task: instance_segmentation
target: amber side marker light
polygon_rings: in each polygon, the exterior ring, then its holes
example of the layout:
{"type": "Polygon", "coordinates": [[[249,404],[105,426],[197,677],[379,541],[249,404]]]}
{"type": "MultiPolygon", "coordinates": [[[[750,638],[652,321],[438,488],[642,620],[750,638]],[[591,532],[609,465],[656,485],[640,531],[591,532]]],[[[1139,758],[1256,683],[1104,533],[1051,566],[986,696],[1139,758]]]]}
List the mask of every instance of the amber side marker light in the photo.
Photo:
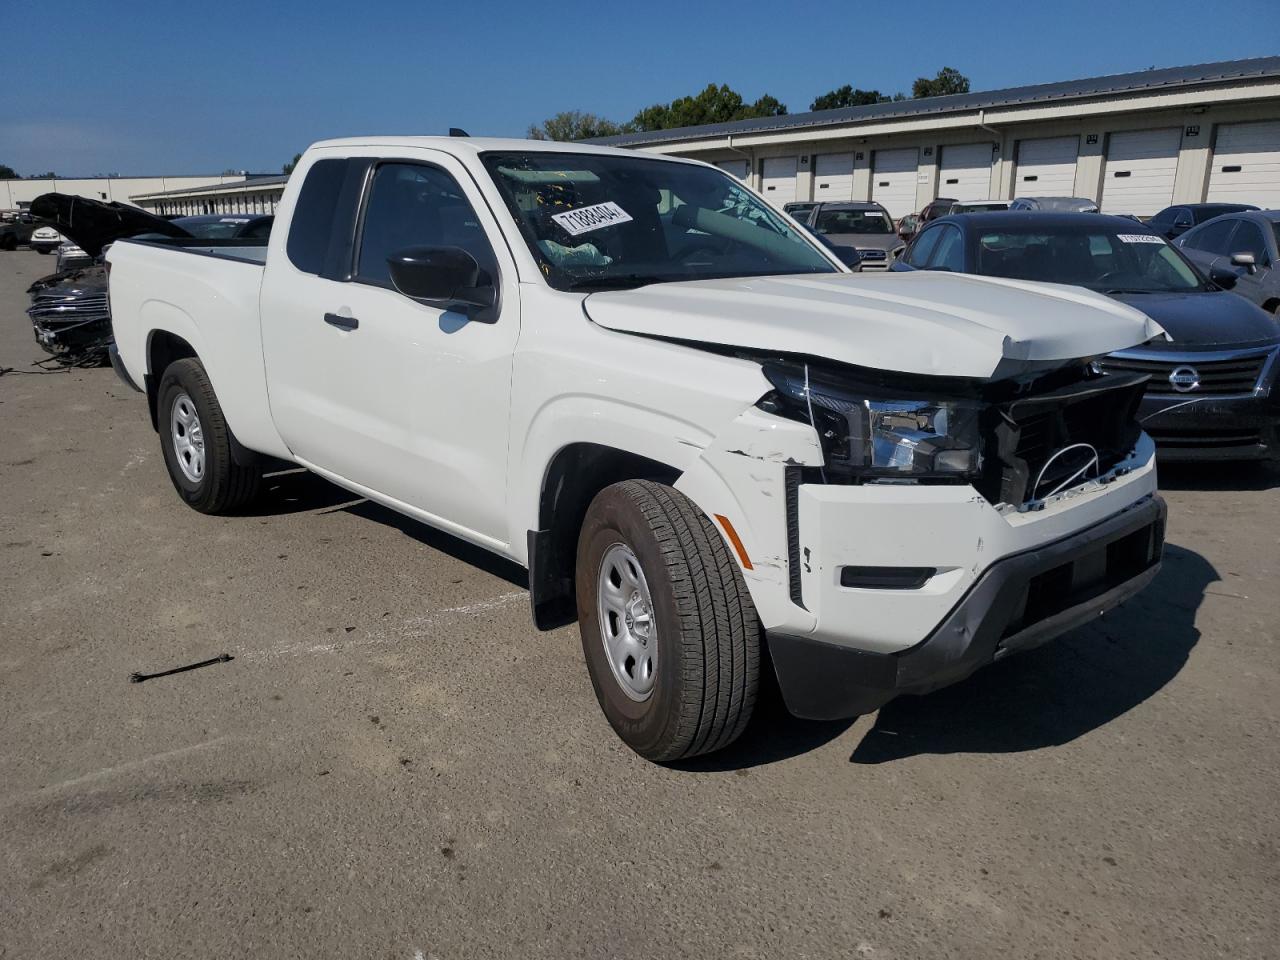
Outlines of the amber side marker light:
{"type": "Polygon", "coordinates": [[[736,531],[728,518],[722,515],[714,514],[715,518],[723,528],[730,542],[737,554],[744,569],[753,571],[753,566],[736,531]]]}

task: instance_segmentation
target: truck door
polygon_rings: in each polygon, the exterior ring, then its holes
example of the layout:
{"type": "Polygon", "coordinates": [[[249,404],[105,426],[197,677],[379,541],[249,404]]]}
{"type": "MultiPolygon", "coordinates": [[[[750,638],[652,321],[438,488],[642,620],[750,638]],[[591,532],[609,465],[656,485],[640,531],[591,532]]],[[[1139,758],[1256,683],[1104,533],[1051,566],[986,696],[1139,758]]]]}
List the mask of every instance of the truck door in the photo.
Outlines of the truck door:
{"type": "Polygon", "coordinates": [[[497,547],[506,544],[505,498],[511,369],[519,327],[516,269],[492,215],[466,170],[453,158],[437,152],[405,150],[422,158],[319,160],[308,171],[291,221],[288,256],[271,256],[261,298],[263,337],[272,415],[282,437],[298,458],[343,480],[422,511],[441,526],[497,547]],[[460,247],[471,253],[499,287],[500,308],[490,323],[411,300],[391,286],[387,257],[407,247],[460,247]],[[316,236],[324,237],[324,255],[307,250],[321,245],[316,236]],[[319,214],[307,206],[319,200],[319,214]]]}

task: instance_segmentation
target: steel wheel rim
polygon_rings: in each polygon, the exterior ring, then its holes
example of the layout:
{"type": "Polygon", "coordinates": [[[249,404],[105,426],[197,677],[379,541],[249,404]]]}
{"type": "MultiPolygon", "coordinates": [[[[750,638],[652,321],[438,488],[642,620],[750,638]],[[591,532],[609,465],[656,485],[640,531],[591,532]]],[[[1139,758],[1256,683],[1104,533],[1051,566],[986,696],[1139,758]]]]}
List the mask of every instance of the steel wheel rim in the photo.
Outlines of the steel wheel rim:
{"type": "Polygon", "coordinates": [[[205,464],[205,447],[199,415],[193,402],[187,393],[181,391],[172,401],[170,419],[171,440],[179,468],[185,477],[193,483],[199,483],[204,476],[205,464]]]}
{"type": "Polygon", "coordinates": [[[604,652],[615,680],[628,698],[638,702],[646,701],[652,694],[656,678],[658,659],[656,627],[651,594],[643,571],[633,551],[626,544],[616,543],[608,548],[601,560],[597,582],[597,607],[604,652]]]}

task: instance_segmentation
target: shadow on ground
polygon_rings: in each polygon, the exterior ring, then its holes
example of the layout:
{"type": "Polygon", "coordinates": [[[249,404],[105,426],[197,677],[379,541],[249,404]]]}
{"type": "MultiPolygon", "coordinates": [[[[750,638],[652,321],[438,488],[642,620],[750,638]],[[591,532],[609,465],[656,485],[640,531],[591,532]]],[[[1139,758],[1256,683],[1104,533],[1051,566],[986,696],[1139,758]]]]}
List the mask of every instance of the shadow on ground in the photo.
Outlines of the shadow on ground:
{"type": "Polygon", "coordinates": [[[1213,566],[1198,553],[1167,545],[1162,572],[1147,590],[1087,627],[1080,628],[1040,648],[997,663],[958,685],[921,697],[905,697],[887,704],[849,759],[855,763],[877,764],[922,754],[1020,752],[1065,744],[1110,722],[1157,693],[1179,673],[1200,637],[1194,619],[1207,587],[1219,579],[1213,566]]]}
{"type": "Polygon", "coordinates": [[[1161,489],[1218,491],[1233,490],[1269,490],[1280,486],[1280,463],[1246,462],[1163,463],[1159,464],[1159,485],[1161,489]]]}

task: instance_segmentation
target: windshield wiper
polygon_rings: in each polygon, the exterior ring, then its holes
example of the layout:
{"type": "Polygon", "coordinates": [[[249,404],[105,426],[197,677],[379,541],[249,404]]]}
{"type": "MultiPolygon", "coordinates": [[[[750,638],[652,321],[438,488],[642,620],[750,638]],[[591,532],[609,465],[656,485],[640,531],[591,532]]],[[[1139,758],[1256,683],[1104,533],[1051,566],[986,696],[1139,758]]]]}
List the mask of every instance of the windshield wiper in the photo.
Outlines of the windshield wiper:
{"type": "Polygon", "coordinates": [[[1105,295],[1128,294],[1149,294],[1163,292],[1150,289],[1122,288],[1109,289],[1104,291],[1105,295]]]}
{"type": "Polygon", "coordinates": [[[577,290],[591,288],[603,290],[610,289],[631,289],[654,283],[664,282],[664,277],[653,275],[630,274],[584,277],[579,277],[568,280],[564,286],[565,290],[577,290]]]}

